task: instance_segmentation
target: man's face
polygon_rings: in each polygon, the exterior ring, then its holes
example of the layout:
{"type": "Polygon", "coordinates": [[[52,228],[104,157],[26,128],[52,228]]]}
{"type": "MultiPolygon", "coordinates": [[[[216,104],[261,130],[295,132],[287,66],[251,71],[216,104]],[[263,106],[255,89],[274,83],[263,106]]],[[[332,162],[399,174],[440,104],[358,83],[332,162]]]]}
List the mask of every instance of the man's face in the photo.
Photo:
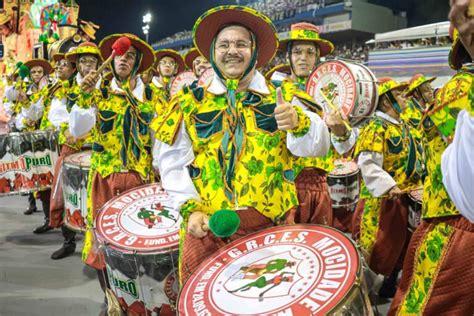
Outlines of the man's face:
{"type": "Polygon", "coordinates": [[[58,78],[61,80],[66,80],[70,78],[72,76],[76,69],[74,64],[70,62],[65,59],[63,59],[58,62],[57,63],[57,70],[58,78]]]}
{"type": "Polygon", "coordinates": [[[214,52],[216,65],[225,78],[232,79],[237,79],[241,77],[249,66],[252,54],[252,45],[251,36],[248,30],[241,26],[230,26],[223,29],[217,36],[215,43],[215,50],[214,52]]]}
{"type": "Polygon", "coordinates": [[[403,110],[401,111],[405,110],[405,109],[407,105],[407,101],[405,95],[405,91],[401,89],[396,89],[391,91],[393,96],[400,106],[400,108],[403,110]]]}
{"type": "Polygon", "coordinates": [[[164,56],[159,62],[158,65],[158,69],[161,76],[166,77],[170,77],[176,75],[177,71],[177,64],[173,57],[168,56],[164,56]]]}
{"type": "Polygon", "coordinates": [[[210,68],[211,68],[211,64],[202,56],[199,56],[193,60],[193,70],[196,76],[199,77],[201,76],[203,72],[210,68]]]}
{"type": "Polygon", "coordinates": [[[305,78],[309,76],[316,65],[316,63],[319,58],[319,50],[314,43],[310,42],[302,41],[294,41],[291,50],[291,64],[296,76],[305,78]]]}
{"type": "Polygon", "coordinates": [[[430,83],[428,82],[426,82],[424,83],[418,87],[419,92],[422,96],[425,101],[429,104],[432,104],[434,100],[434,92],[432,87],[430,83]]]}
{"type": "Polygon", "coordinates": [[[44,75],[44,71],[42,67],[40,66],[35,66],[31,68],[30,72],[30,76],[33,82],[33,83],[38,84],[43,77],[44,75]]]}
{"type": "Polygon", "coordinates": [[[129,77],[133,69],[133,67],[136,61],[137,55],[137,51],[135,47],[131,46],[128,50],[124,55],[120,56],[115,56],[114,58],[115,70],[118,76],[119,76],[121,80],[124,80],[129,77]]]}
{"type": "Polygon", "coordinates": [[[85,55],[80,55],[78,59],[78,70],[82,77],[84,77],[92,71],[97,69],[99,60],[98,59],[95,55],[91,54],[83,54],[85,55]]]}

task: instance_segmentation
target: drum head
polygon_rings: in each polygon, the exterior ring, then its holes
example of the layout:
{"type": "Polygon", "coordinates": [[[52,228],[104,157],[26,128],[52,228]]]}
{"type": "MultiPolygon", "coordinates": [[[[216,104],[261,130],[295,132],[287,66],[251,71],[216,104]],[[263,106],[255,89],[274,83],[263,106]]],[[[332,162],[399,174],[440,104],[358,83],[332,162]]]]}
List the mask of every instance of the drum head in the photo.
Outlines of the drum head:
{"type": "Polygon", "coordinates": [[[357,164],[356,162],[351,160],[338,159],[334,161],[334,168],[330,173],[331,176],[338,176],[349,175],[355,173],[357,173],[359,169],[357,164]]]}
{"type": "Polygon", "coordinates": [[[193,72],[191,71],[187,71],[179,74],[173,81],[170,88],[170,92],[171,96],[173,96],[177,94],[185,85],[188,86],[192,84],[193,82],[197,80],[197,79],[193,72]]]}
{"type": "Polygon", "coordinates": [[[182,220],[178,210],[173,209],[173,201],[170,195],[167,194],[159,184],[151,184],[138,187],[123,193],[123,194],[109,201],[100,211],[96,219],[96,231],[99,241],[105,242],[115,248],[122,252],[155,253],[162,253],[178,248],[179,240],[179,230],[182,220]]]}
{"type": "Polygon", "coordinates": [[[210,314],[215,315],[324,315],[331,311],[349,292],[356,280],[359,270],[359,255],[351,240],[341,233],[329,227],[314,225],[294,225],[270,228],[244,237],[219,250],[215,255],[203,262],[186,283],[183,288],[178,299],[178,311],[180,315],[210,314]]]}
{"type": "Polygon", "coordinates": [[[213,71],[212,67],[202,73],[198,80],[198,83],[197,83],[199,87],[207,87],[211,82],[215,74],[214,69],[213,71]]]}

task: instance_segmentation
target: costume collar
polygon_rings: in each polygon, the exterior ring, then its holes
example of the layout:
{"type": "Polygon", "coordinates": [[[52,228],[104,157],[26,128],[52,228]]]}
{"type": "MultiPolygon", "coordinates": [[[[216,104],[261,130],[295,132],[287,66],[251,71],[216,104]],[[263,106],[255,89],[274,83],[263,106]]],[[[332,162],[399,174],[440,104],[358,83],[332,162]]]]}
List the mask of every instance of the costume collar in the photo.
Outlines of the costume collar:
{"type": "Polygon", "coordinates": [[[160,77],[154,76],[152,80],[152,82],[157,88],[164,89],[164,87],[159,80],[159,78],[160,77]]]}
{"type": "MultiPolygon", "coordinates": [[[[141,102],[143,102],[143,98],[145,86],[141,78],[137,77],[136,80],[136,86],[134,90],[132,92],[135,98],[139,100],[141,102]]],[[[120,94],[125,94],[124,90],[120,88],[120,84],[118,83],[116,78],[113,78],[110,87],[113,92],[120,94]]]]}
{"type": "Polygon", "coordinates": [[[385,113],[380,111],[376,111],[375,114],[377,116],[389,122],[397,125],[401,125],[402,123],[389,115],[385,113]]]}
{"type": "MultiPolygon", "coordinates": [[[[251,82],[248,88],[249,91],[254,92],[261,95],[269,95],[270,93],[264,76],[257,70],[256,70],[251,82]]],[[[207,90],[207,91],[215,95],[220,95],[225,94],[227,90],[226,86],[218,76],[215,74],[207,90]]]]}

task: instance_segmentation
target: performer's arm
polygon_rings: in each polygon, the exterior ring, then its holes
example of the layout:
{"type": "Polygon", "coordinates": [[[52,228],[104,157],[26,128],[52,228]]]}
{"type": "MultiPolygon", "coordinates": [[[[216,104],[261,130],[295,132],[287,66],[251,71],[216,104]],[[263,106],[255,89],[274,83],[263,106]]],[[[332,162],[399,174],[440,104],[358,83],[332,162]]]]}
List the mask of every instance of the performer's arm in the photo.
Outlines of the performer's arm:
{"type": "Polygon", "coordinates": [[[342,140],[331,133],[331,141],[335,149],[338,153],[342,155],[348,152],[355,146],[359,132],[358,128],[353,128],[351,132],[350,131],[350,135],[346,140],[342,140]]]}
{"type": "Polygon", "coordinates": [[[26,128],[26,118],[25,118],[23,110],[15,116],[15,126],[17,130],[21,131],[26,128]]]}
{"type": "Polygon", "coordinates": [[[453,201],[461,214],[474,223],[474,165],[471,158],[474,157],[474,138],[471,136],[474,135],[474,117],[469,114],[465,109],[458,116],[456,127],[456,132],[453,141],[443,153],[441,165],[443,178],[443,182],[450,197],[453,201]]]}
{"type": "Polygon", "coordinates": [[[364,180],[366,186],[371,194],[376,197],[379,197],[389,192],[392,188],[396,186],[396,182],[387,172],[383,170],[383,154],[375,152],[364,151],[359,154],[358,159],[358,165],[361,170],[361,173],[364,180]]]}
{"type": "Polygon", "coordinates": [[[57,99],[58,98],[53,98],[51,102],[51,106],[48,115],[48,119],[51,123],[56,129],[59,129],[62,123],[69,123],[69,114],[66,107],[66,103],[65,99],[61,100],[57,99]]]}
{"type": "Polygon", "coordinates": [[[193,183],[188,170],[188,166],[193,162],[195,158],[192,147],[191,141],[187,133],[183,122],[182,121],[175,140],[172,146],[156,139],[153,149],[153,165],[155,169],[158,169],[161,177],[163,188],[173,195],[175,203],[174,207],[178,208],[187,201],[192,199],[197,201],[200,200],[199,196],[193,183]]]}
{"type": "MultiPolygon", "coordinates": [[[[287,134],[287,147],[293,155],[301,157],[318,156],[322,156],[326,155],[329,149],[330,145],[329,132],[327,126],[319,116],[319,115],[308,110],[307,107],[296,98],[292,99],[292,105],[299,108],[297,111],[298,115],[299,124],[305,124],[305,120],[309,119],[309,128],[306,133],[302,133],[299,129],[296,133],[290,130],[287,134]]],[[[300,125],[298,129],[302,128],[300,125]]]]}
{"type": "Polygon", "coordinates": [[[43,101],[43,97],[40,97],[36,102],[32,101],[31,104],[28,108],[23,108],[22,112],[24,113],[25,118],[30,120],[32,121],[36,121],[42,118],[44,110],[43,101]]]}

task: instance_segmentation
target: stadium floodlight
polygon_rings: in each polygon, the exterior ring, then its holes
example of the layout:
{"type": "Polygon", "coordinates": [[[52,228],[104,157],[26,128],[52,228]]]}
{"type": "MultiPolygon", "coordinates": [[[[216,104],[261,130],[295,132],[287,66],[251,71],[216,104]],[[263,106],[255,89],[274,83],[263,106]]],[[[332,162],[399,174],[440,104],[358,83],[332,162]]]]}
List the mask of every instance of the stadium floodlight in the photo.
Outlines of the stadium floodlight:
{"type": "Polygon", "coordinates": [[[146,13],[143,17],[143,23],[147,24],[151,22],[152,17],[151,13],[146,13]]]}
{"type": "Polygon", "coordinates": [[[146,37],[146,41],[148,42],[148,37],[150,32],[150,28],[149,23],[151,22],[152,18],[152,17],[151,13],[147,12],[143,17],[143,23],[146,24],[142,27],[143,33],[144,33],[146,37]]]}

